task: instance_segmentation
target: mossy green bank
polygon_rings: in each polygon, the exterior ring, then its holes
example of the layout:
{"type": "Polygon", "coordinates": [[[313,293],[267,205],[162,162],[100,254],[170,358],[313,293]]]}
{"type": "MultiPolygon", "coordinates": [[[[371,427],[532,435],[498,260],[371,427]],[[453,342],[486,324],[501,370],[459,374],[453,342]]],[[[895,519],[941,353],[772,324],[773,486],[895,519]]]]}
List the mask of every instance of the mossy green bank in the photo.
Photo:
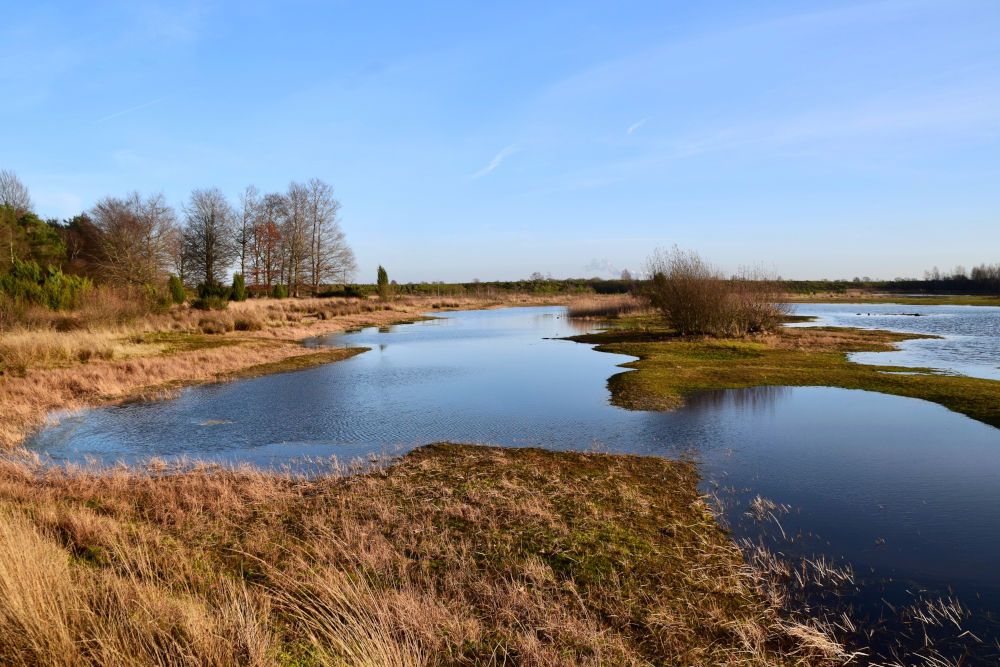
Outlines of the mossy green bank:
{"type": "Polygon", "coordinates": [[[680,406],[686,397],[700,391],[768,386],[825,386],[871,391],[927,400],[1000,428],[1000,381],[941,374],[928,369],[852,363],[847,357],[851,352],[890,351],[901,341],[928,336],[862,329],[823,327],[784,328],[772,334],[736,339],[678,336],[654,316],[617,319],[607,331],[572,337],[577,342],[596,344],[598,350],[637,357],[636,361],[622,365],[632,370],[614,375],[608,382],[614,404],[624,408],[646,410],[668,410],[680,406]]]}

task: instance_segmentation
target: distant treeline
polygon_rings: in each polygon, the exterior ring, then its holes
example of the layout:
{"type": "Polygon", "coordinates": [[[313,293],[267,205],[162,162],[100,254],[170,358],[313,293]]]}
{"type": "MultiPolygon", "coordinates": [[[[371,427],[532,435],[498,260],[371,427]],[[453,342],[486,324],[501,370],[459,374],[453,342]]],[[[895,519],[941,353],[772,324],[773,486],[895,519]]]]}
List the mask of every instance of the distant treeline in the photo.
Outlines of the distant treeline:
{"type": "Polygon", "coordinates": [[[530,279],[510,281],[493,281],[485,282],[479,281],[459,283],[414,283],[397,286],[396,291],[402,294],[420,295],[425,294],[447,294],[484,295],[490,291],[509,292],[525,292],[545,294],[589,293],[610,294],[624,294],[634,288],[636,281],[627,280],[591,278],[587,279],[530,279]]]}
{"type": "Polygon", "coordinates": [[[981,264],[968,271],[963,267],[959,266],[949,273],[943,273],[936,268],[926,272],[922,280],[912,279],[897,279],[888,283],[888,289],[895,291],[918,292],[934,292],[964,294],[1000,294],[1000,263],[991,265],[981,264]]]}
{"type": "Polygon", "coordinates": [[[873,280],[867,277],[848,280],[811,280],[785,281],[786,288],[790,293],[804,294],[827,293],[844,293],[850,290],[864,289],[891,292],[914,293],[975,294],[1000,294],[1000,263],[996,264],[982,264],[969,270],[960,266],[949,272],[942,272],[936,267],[925,272],[923,278],[906,278],[898,277],[891,280],[873,280]]]}
{"type": "MultiPolygon", "coordinates": [[[[647,280],[629,279],[576,278],[571,279],[536,278],[510,281],[481,281],[450,283],[442,282],[393,283],[393,292],[400,295],[427,296],[487,296],[503,293],[567,294],[585,293],[612,294],[639,293],[649,284],[647,280]]],[[[1000,265],[977,267],[966,274],[958,273],[935,277],[931,271],[925,279],[899,278],[891,280],[874,280],[870,278],[861,278],[834,280],[785,280],[779,281],[786,291],[793,294],[844,294],[850,290],[925,293],[1000,294],[1000,265]]],[[[320,292],[320,296],[366,296],[376,293],[375,284],[360,284],[320,292]]]]}
{"type": "MultiPolygon", "coordinates": [[[[400,283],[393,281],[391,290],[398,295],[423,296],[467,296],[488,297],[492,294],[510,293],[559,294],[594,293],[603,294],[624,294],[634,290],[642,281],[629,280],[592,278],[562,279],[541,278],[509,281],[479,281],[452,283],[438,282],[400,283]]],[[[319,296],[365,296],[376,293],[376,286],[372,284],[359,284],[321,292],[319,296]]]]}

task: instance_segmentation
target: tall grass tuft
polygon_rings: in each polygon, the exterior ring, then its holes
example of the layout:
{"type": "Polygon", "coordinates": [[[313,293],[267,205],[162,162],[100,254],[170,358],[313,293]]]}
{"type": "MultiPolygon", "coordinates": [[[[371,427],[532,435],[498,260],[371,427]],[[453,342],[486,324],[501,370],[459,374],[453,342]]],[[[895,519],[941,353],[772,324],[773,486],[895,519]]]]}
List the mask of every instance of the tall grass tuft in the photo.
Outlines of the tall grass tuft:
{"type": "Polygon", "coordinates": [[[599,319],[614,318],[641,313],[648,308],[647,302],[633,295],[628,294],[603,296],[599,295],[574,299],[567,308],[568,315],[573,318],[584,319],[599,319]]]}
{"type": "Polygon", "coordinates": [[[151,463],[148,468],[50,468],[32,459],[0,458],[0,665],[337,665],[384,666],[512,664],[536,666],[682,664],[743,665],[830,664],[826,650],[796,639],[745,571],[740,553],[717,527],[698,495],[694,465],[664,459],[446,445],[418,449],[393,466],[366,469],[325,466],[314,477],[196,464],[151,463]]]}

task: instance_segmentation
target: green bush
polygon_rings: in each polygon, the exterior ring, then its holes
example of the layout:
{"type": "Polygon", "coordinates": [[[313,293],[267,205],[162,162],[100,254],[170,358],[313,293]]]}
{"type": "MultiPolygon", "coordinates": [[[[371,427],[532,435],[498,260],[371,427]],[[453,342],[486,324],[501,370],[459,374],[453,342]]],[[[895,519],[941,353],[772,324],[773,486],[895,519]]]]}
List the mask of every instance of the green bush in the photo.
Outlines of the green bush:
{"type": "Polygon", "coordinates": [[[286,286],[282,284],[278,284],[273,287],[272,293],[272,297],[278,299],[284,299],[288,297],[288,292],[286,286]]]}
{"type": "Polygon", "coordinates": [[[355,298],[364,298],[367,292],[357,285],[352,284],[336,289],[332,288],[324,290],[316,294],[317,297],[326,298],[332,297],[355,298]]]}
{"type": "Polygon", "coordinates": [[[392,290],[388,277],[387,272],[383,266],[379,265],[377,272],[377,280],[376,284],[379,297],[384,300],[390,298],[392,290]]]}
{"type": "Polygon", "coordinates": [[[217,298],[225,301],[229,300],[231,292],[230,288],[217,282],[212,282],[208,283],[200,283],[197,288],[200,299],[217,298]]]}
{"type": "Polygon", "coordinates": [[[66,260],[66,246],[59,234],[57,227],[42,220],[35,213],[19,211],[3,204],[0,208],[0,237],[3,241],[4,252],[0,256],[0,272],[11,268],[17,257],[28,262],[35,262],[40,266],[59,266],[66,260]]]}
{"type": "Polygon", "coordinates": [[[229,299],[224,297],[215,295],[209,295],[207,296],[198,298],[192,302],[191,306],[196,309],[203,310],[224,310],[228,308],[229,299]]]}
{"type": "Polygon", "coordinates": [[[157,312],[166,312],[174,301],[170,292],[154,285],[147,284],[143,286],[145,301],[150,311],[157,312]]]}
{"type": "Polygon", "coordinates": [[[64,274],[60,269],[49,266],[45,271],[36,262],[14,259],[7,274],[0,277],[0,291],[15,301],[45,306],[54,310],[66,310],[75,307],[84,293],[93,286],[88,278],[64,274]]]}
{"type": "Polygon", "coordinates": [[[233,282],[230,291],[230,299],[234,301],[244,301],[247,299],[248,295],[243,274],[237,273],[233,277],[233,282]]]}
{"type": "Polygon", "coordinates": [[[345,287],[344,290],[344,296],[351,298],[364,298],[366,294],[359,286],[351,284],[345,287]]]}
{"type": "Polygon", "coordinates": [[[168,289],[170,293],[171,299],[175,304],[182,304],[186,301],[187,295],[183,283],[178,276],[171,274],[168,281],[168,289]]]}

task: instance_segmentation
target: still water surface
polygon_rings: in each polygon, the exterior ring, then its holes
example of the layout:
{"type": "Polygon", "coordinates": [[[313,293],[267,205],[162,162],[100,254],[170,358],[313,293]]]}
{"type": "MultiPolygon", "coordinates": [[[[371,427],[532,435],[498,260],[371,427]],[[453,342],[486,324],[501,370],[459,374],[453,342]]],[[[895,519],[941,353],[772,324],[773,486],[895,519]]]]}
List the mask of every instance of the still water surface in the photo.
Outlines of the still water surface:
{"type": "MultiPolygon", "coordinates": [[[[371,350],[345,361],[308,370],[184,390],[176,400],[102,408],[66,416],[36,435],[29,445],[57,460],[137,461],[182,456],[275,466],[306,456],[360,457],[376,452],[396,453],[421,444],[444,440],[506,445],[535,445],[557,449],[588,449],[692,458],[701,464],[707,488],[725,487],[729,500],[727,514],[735,534],[760,539],[761,529],[744,520],[745,502],[757,493],[794,509],[780,518],[782,532],[797,537],[781,549],[794,554],[822,554],[851,564],[868,585],[859,599],[860,608],[883,597],[899,601],[917,589],[946,595],[953,589],[976,613],[979,634],[1000,636],[992,622],[1000,604],[1000,431],[929,402],[865,392],[826,388],[769,388],[704,393],[670,413],[631,412],[610,406],[606,380],[631,358],[594,352],[589,346],[556,339],[579,332],[559,307],[449,313],[431,321],[328,337],[314,344],[365,346],[371,350]]],[[[801,307],[838,323],[855,323],[837,307],[801,307]]],[[[882,314],[868,323],[881,327],[896,315],[882,314]]]]}
{"type": "Polygon", "coordinates": [[[1000,307],[960,306],[935,306],[880,304],[797,304],[794,309],[795,314],[815,316],[817,321],[800,326],[832,326],[883,329],[941,337],[936,339],[918,339],[902,342],[898,351],[879,353],[856,353],[850,356],[854,362],[881,365],[930,368],[950,373],[1000,380],[1000,307]]]}

